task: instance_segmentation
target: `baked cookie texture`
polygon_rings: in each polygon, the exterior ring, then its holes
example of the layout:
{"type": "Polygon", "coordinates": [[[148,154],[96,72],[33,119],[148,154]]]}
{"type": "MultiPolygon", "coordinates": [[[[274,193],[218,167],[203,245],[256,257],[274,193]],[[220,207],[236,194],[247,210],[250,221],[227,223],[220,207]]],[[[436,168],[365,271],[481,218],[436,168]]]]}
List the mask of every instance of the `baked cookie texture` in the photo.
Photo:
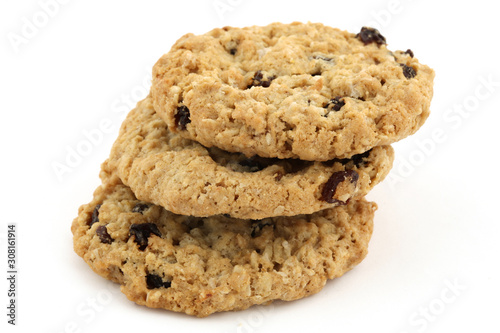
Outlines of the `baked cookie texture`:
{"type": "Polygon", "coordinates": [[[80,207],[78,217],[73,221],[74,249],[96,273],[121,285],[121,290],[131,301],[154,308],[161,308],[202,317],[218,311],[241,310],[256,304],[266,304],[278,299],[289,301],[304,297],[320,291],[327,280],[340,276],[351,269],[365,257],[373,226],[373,217],[376,205],[363,199],[351,201],[346,205],[324,210],[315,214],[292,217],[281,217],[259,220],[239,220],[221,216],[202,218],[176,215],[159,206],[138,200],[130,189],[104,164],[101,176],[103,183],[95,192],[91,202],[80,207]]]}
{"type": "Polygon", "coordinates": [[[416,132],[427,119],[433,91],[434,70],[418,62],[411,50],[390,52],[386,47],[385,38],[374,29],[364,28],[358,35],[319,24],[294,22],[290,24],[275,23],[262,27],[255,26],[243,28],[227,27],[213,30],[203,35],[188,34],[179,39],[167,54],[161,57],[153,68],[152,93],[156,110],[168,125],[171,131],[210,147],[214,146],[230,152],[240,152],[248,156],[258,155],[263,157],[292,158],[315,161],[326,161],[335,158],[347,158],[381,145],[388,145],[416,132]]]}
{"type": "Polygon", "coordinates": [[[122,125],[119,136],[113,146],[108,162],[109,166],[134,193],[139,199],[157,204],[177,214],[205,217],[213,215],[226,214],[236,218],[259,219],[275,216],[288,216],[313,213],[320,210],[344,204],[351,199],[358,199],[364,196],[378,183],[382,181],[391,169],[394,156],[392,146],[380,146],[350,159],[337,159],[325,162],[315,162],[290,159],[284,160],[255,157],[249,158],[240,153],[229,153],[213,147],[207,148],[168,129],[164,121],[155,113],[151,98],[148,97],[137,105],[129,114],[122,125]]]}

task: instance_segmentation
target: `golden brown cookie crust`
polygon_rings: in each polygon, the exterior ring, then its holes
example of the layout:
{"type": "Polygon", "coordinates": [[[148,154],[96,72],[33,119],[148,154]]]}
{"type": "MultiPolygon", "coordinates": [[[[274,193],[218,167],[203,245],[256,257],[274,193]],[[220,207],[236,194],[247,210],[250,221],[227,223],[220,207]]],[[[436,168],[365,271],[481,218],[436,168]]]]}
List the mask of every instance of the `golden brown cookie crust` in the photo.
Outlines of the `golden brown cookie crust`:
{"type": "Polygon", "coordinates": [[[137,200],[131,190],[107,170],[103,170],[101,176],[103,183],[95,192],[91,202],[80,207],[78,217],[73,221],[74,249],[96,273],[121,285],[121,291],[131,300],[139,304],[203,317],[215,312],[244,309],[256,304],[268,304],[274,300],[293,300],[308,296],[321,290],[328,279],[339,277],[359,263],[365,257],[373,226],[373,217],[376,205],[363,199],[353,200],[348,204],[309,215],[293,217],[280,217],[258,221],[233,219],[221,216],[198,218],[176,215],[158,206],[137,200]],[[139,234],[130,230],[138,230],[142,227],[149,232],[139,234]]]}
{"type": "Polygon", "coordinates": [[[227,214],[237,218],[258,219],[274,216],[290,216],[302,214],[308,214],[343,203],[352,198],[360,198],[367,194],[375,185],[383,180],[390,170],[394,158],[392,146],[375,147],[371,151],[348,160],[334,160],[327,162],[317,162],[256,158],[250,159],[239,153],[228,153],[216,148],[207,148],[196,142],[182,138],[179,134],[169,131],[165,123],[155,112],[149,96],[137,105],[126,118],[110,154],[109,165],[139,199],[157,204],[175,213],[184,215],[205,216],[227,214]],[[325,185],[337,181],[336,188],[325,196],[325,185]],[[331,180],[335,175],[341,175],[340,180],[331,180]]]}
{"type": "Polygon", "coordinates": [[[161,57],[154,67],[152,91],[155,107],[171,130],[209,147],[214,146],[230,152],[241,152],[248,156],[258,155],[263,157],[298,158],[305,160],[324,161],[334,158],[345,158],[368,150],[376,146],[390,144],[416,132],[428,117],[433,88],[434,71],[416,60],[411,52],[389,51],[384,44],[374,42],[364,43],[359,35],[319,24],[294,22],[290,24],[275,23],[262,27],[255,26],[244,28],[225,27],[197,36],[188,34],[179,39],[167,54],[161,57]]]}

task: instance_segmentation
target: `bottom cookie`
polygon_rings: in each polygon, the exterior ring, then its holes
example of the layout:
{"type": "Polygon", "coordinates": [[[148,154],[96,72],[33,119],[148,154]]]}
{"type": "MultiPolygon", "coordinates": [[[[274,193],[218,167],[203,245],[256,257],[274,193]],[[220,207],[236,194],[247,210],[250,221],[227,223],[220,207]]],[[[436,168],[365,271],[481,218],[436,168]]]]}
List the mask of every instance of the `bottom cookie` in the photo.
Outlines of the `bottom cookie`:
{"type": "Polygon", "coordinates": [[[122,285],[121,290],[131,301],[154,308],[161,308],[203,317],[215,312],[245,309],[256,304],[267,304],[275,300],[295,300],[315,293],[322,289],[328,279],[339,277],[359,263],[365,257],[373,226],[373,217],[376,205],[363,199],[352,201],[345,205],[311,214],[292,217],[278,217],[259,220],[242,220],[220,216],[201,218],[177,215],[158,206],[137,200],[132,191],[115,176],[103,169],[101,176],[103,183],[95,192],[91,202],[80,207],[78,217],[73,221],[74,249],[90,266],[96,273],[122,285]]]}

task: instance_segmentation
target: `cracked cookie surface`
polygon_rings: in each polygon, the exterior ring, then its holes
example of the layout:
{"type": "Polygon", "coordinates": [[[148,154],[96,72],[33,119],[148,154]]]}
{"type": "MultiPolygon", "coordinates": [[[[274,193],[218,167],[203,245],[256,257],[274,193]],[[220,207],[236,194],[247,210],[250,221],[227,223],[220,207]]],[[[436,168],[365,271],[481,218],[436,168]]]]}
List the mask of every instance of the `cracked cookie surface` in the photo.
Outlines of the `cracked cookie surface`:
{"type": "Polygon", "coordinates": [[[428,117],[433,88],[434,71],[427,66],[419,63],[411,50],[391,52],[386,48],[385,39],[376,29],[364,28],[357,35],[319,24],[294,22],[290,24],[274,23],[263,27],[231,28],[215,29],[203,35],[188,34],[179,39],[167,54],[161,57],[153,68],[152,93],[156,110],[172,131],[210,147],[215,146],[226,151],[243,153],[247,156],[273,157],[320,161],[353,156],[377,146],[390,144],[416,132],[428,117]]]}
{"type": "Polygon", "coordinates": [[[103,183],[95,192],[91,202],[80,207],[78,217],[74,219],[71,230],[74,236],[74,249],[96,273],[121,285],[121,290],[131,301],[154,308],[161,308],[203,317],[215,312],[245,309],[255,304],[268,304],[274,300],[293,300],[305,297],[321,290],[328,279],[339,277],[359,263],[366,256],[368,244],[373,228],[373,217],[376,205],[363,199],[351,200],[348,204],[312,214],[293,217],[279,217],[260,220],[242,220],[219,216],[200,218],[176,215],[159,206],[138,200],[130,189],[108,170],[105,163],[101,174],[103,183]]]}
{"type": "Polygon", "coordinates": [[[233,217],[257,219],[274,216],[288,216],[311,213],[345,203],[352,198],[360,198],[367,194],[375,185],[382,181],[391,169],[393,160],[393,149],[389,146],[376,147],[371,150],[348,159],[337,159],[324,162],[314,162],[291,159],[284,160],[256,157],[248,158],[240,153],[229,153],[214,147],[207,148],[196,142],[185,138],[169,130],[163,120],[156,114],[149,96],[130,112],[121,127],[119,136],[113,146],[108,162],[109,166],[135,194],[139,199],[157,204],[175,213],[184,215],[205,216],[228,214],[233,217]]]}

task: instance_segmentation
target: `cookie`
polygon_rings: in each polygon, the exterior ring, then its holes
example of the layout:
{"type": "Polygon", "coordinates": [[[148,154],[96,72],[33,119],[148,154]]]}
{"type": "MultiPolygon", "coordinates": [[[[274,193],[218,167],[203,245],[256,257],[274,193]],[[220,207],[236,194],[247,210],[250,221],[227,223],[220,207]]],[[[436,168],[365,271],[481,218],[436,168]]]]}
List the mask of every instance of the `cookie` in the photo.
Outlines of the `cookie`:
{"type": "Polygon", "coordinates": [[[215,312],[244,309],[256,304],[268,304],[274,300],[296,300],[315,293],[322,289],[328,279],[339,277],[359,263],[365,257],[373,226],[373,217],[376,205],[363,199],[350,201],[347,205],[325,210],[314,214],[294,217],[279,217],[260,220],[239,220],[221,216],[202,218],[176,215],[159,206],[136,199],[132,191],[108,171],[102,171],[101,176],[103,183],[95,192],[91,202],[80,207],[78,217],[73,221],[74,249],[96,273],[121,285],[121,290],[131,301],[154,308],[161,308],[203,317],[215,312]]]}
{"type": "Polygon", "coordinates": [[[364,27],[358,35],[319,24],[294,22],[290,24],[275,23],[262,27],[255,26],[244,28],[227,27],[213,30],[203,35],[188,34],[179,39],[167,54],[161,57],[153,68],[152,93],[156,110],[172,131],[209,147],[215,146],[227,151],[273,158],[298,158],[304,160],[324,161],[336,158],[347,158],[380,145],[388,145],[416,132],[428,117],[433,90],[434,71],[416,60],[411,50],[391,52],[387,49],[385,38],[376,30],[364,27]]]}
{"type": "Polygon", "coordinates": [[[228,214],[235,218],[258,219],[274,216],[290,216],[311,213],[345,203],[351,198],[362,198],[371,188],[384,179],[392,167],[393,149],[389,146],[376,147],[365,153],[349,159],[332,160],[325,162],[313,162],[290,159],[284,160],[255,157],[249,158],[240,153],[229,153],[214,147],[206,148],[200,144],[170,131],[164,122],[155,112],[149,96],[137,105],[129,114],[122,125],[119,136],[113,146],[108,164],[139,199],[157,204],[177,214],[203,217],[222,214],[228,214]]]}

